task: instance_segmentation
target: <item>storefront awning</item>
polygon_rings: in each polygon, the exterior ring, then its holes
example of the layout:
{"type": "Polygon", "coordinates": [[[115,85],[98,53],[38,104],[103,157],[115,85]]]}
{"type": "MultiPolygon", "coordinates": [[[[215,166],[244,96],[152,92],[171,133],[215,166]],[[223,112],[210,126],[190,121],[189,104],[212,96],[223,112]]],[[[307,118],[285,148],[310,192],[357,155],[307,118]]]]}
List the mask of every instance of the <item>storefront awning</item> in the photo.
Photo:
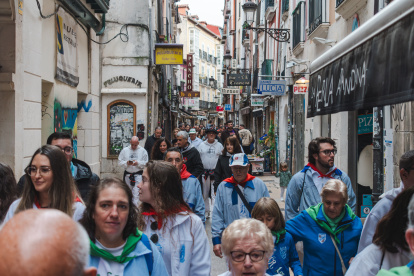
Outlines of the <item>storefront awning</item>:
{"type": "Polygon", "coordinates": [[[182,115],[184,115],[186,117],[192,118],[196,118],[196,115],[190,113],[182,109],[179,109],[182,115]]]}
{"type": "Polygon", "coordinates": [[[253,117],[262,117],[263,115],[263,109],[256,109],[255,111],[254,109],[252,113],[253,117]]]}
{"type": "Polygon", "coordinates": [[[399,0],[393,2],[372,18],[312,63],[308,99],[307,118],[319,115],[330,114],[343,111],[350,111],[400,103],[414,100],[414,0],[399,0]]]}

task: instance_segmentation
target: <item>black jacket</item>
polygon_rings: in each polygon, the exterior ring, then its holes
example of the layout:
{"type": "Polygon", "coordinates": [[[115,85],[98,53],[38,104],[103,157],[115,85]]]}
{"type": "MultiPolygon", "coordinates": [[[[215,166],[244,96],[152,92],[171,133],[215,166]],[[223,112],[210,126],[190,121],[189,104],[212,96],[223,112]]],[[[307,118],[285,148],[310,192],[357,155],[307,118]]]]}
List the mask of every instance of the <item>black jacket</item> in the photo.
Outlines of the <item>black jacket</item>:
{"type": "Polygon", "coordinates": [[[182,151],[182,152],[184,163],[187,167],[187,171],[189,172],[197,178],[204,172],[204,169],[202,161],[199,153],[197,149],[193,147],[190,147],[192,148],[182,151]]]}
{"type": "MultiPolygon", "coordinates": [[[[72,161],[73,165],[77,167],[77,173],[74,179],[77,187],[83,200],[87,201],[89,192],[92,186],[97,184],[100,179],[96,174],[92,172],[88,164],[80,160],[73,158],[72,161]]],[[[20,197],[22,193],[25,181],[25,174],[20,179],[18,183],[18,191],[20,197]]]]}
{"type": "MultiPolygon", "coordinates": [[[[222,132],[221,137],[222,141],[224,144],[226,140],[229,136],[230,138],[230,133],[228,129],[226,129],[222,132]]],[[[239,134],[237,129],[233,128],[233,132],[234,131],[236,136],[240,143],[240,140],[241,142],[239,134]]]]}
{"type": "Polygon", "coordinates": [[[156,138],[154,137],[156,136],[152,135],[148,137],[145,143],[144,147],[148,154],[148,158],[149,157],[151,156],[151,152],[154,145],[157,140],[161,138],[156,138]]]}
{"type": "MultiPolygon", "coordinates": [[[[219,185],[224,179],[229,178],[232,176],[232,172],[230,166],[229,167],[230,156],[222,155],[220,155],[218,159],[214,173],[214,192],[218,192],[217,191],[219,185]]],[[[252,167],[250,166],[248,174],[252,174],[252,167]]]]}

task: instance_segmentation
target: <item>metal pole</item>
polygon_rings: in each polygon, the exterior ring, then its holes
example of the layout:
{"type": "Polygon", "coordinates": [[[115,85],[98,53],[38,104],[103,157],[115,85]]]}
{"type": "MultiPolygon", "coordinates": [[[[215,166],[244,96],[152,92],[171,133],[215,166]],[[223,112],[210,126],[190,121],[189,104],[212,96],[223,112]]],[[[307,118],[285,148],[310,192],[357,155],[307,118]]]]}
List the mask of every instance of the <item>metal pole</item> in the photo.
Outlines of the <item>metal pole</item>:
{"type": "Polygon", "coordinates": [[[374,207],[379,200],[379,196],[383,193],[384,180],[383,169],[384,171],[383,160],[384,156],[383,155],[383,107],[373,107],[373,121],[374,119],[373,126],[373,191],[371,199],[374,207]]]}

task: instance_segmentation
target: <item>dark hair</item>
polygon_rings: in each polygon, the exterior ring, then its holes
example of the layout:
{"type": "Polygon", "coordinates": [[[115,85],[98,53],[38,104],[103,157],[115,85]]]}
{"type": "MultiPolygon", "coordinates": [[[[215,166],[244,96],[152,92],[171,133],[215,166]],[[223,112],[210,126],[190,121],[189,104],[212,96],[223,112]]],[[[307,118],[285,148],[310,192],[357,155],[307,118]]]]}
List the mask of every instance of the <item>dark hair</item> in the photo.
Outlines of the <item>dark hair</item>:
{"type": "Polygon", "coordinates": [[[244,124],[240,124],[240,127],[245,127],[245,125],[244,124]]]}
{"type": "MultiPolygon", "coordinates": [[[[51,172],[53,175],[53,181],[49,191],[50,200],[51,200],[50,208],[58,209],[72,217],[73,209],[72,210],[75,195],[79,195],[79,193],[73,179],[69,164],[64,153],[57,146],[45,145],[35,151],[29,163],[28,167],[30,167],[36,155],[40,154],[46,156],[50,162],[51,172]]],[[[33,206],[36,196],[38,199],[38,193],[34,187],[33,183],[30,176],[26,173],[24,188],[23,186],[22,198],[17,208],[16,213],[24,210],[33,208],[33,206]]]]}
{"type": "Polygon", "coordinates": [[[259,219],[264,216],[267,215],[275,219],[275,223],[273,229],[269,229],[272,231],[277,231],[285,228],[285,221],[282,213],[277,203],[274,199],[267,197],[261,197],[256,203],[252,211],[252,218],[257,219],[259,219]]]}
{"type": "Polygon", "coordinates": [[[414,193],[414,187],[411,187],[402,191],[393,201],[390,211],[378,222],[374,236],[372,241],[383,250],[393,253],[397,253],[400,251],[398,249],[405,251],[409,251],[409,247],[405,238],[405,232],[407,228],[408,222],[408,207],[411,199],[414,193]]]}
{"type": "Polygon", "coordinates": [[[153,148],[152,146],[151,155],[151,160],[162,160],[164,159],[164,155],[159,149],[162,142],[165,142],[167,145],[167,149],[171,147],[171,143],[167,139],[163,138],[160,138],[155,142],[153,148]]]}
{"type": "Polygon", "coordinates": [[[226,145],[229,144],[233,145],[233,154],[240,153],[242,153],[241,147],[238,139],[237,138],[232,136],[233,137],[228,137],[223,144],[224,148],[223,147],[222,155],[226,156],[225,155],[227,154],[227,150],[226,145]]]}
{"type": "Polygon", "coordinates": [[[181,152],[179,148],[177,147],[171,147],[169,148],[168,148],[165,154],[164,159],[165,159],[167,154],[170,152],[176,152],[180,153],[181,159],[183,159],[182,153],[181,152]]]}
{"type": "Polygon", "coordinates": [[[315,164],[316,161],[314,157],[313,158],[313,154],[319,154],[320,148],[320,144],[323,143],[327,143],[331,144],[336,150],[335,144],[336,145],[335,141],[332,139],[328,137],[317,137],[310,142],[308,146],[308,162],[312,164],[315,164]]]}
{"type": "Polygon", "coordinates": [[[230,123],[233,123],[233,120],[230,120],[225,123],[226,125],[230,123]]]}
{"type": "Polygon", "coordinates": [[[63,132],[53,132],[47,139],[47,144],[50,146],[53,140],[62,139],[70,139],[71,141],[72,147],[73,145],[73,139],[71,135],[71,134],[63,132]]]}
{"type": "Polygon", "coordinates": [[[83,216],[79,222],[86,230],[91,240],[95,242],[96,238],[95,236],[96,226],[93,216],[94,216],[96,204],[98,200],[100,193],[107,188],[114,186],[121,189],[126,193],[128,200],[129,212],[127,221],[122,233],[122,238],[125,240],[132,234],[136,235],[136,229],[138,226],[138,220],[140,216],[137,208],[133,202],[133,197],[132,192],[130,187],[121,180],[115,177],[109,177],[105,178],[95,185],[92,186],[83,216]]]}
{"type": "MultiPolygon", "coordinates": [[[[190,213],[191,210],[183,198],[183,188],[180,174],[178,172],[175,166],[165,161],[149,161],[146,166],[146,168],[149,178],[151,195],[157,206],[153,206],[143,201],[140,206],[140,212],[149,212],[152,207],[156,212],[163,215],[166,211],[171,212],[178,210],[183,206],[185,207],[186,211],[190,213]]],[[[140,216],[138,225],[141,231],[145,228],[145,220],[140,216]]],[[[166,219],[166,216],[161,219],[166,219]]]]}
{"type": "Polygon", "coordinates": [[[407,170],[413,167],[414,163],[414,150],[411,150],[406,152],[400,157],[399,164],[399,168],[400,170],[404,168],[405,169],[407,170]]]}
{"type": "Polygon", "coordinates": [[[17,199],[17,186],[15,177],[13,172],[11,168],[6,164],[0,163],[0,220],[1,222],[4,218],[12,202],[17,199]]]}

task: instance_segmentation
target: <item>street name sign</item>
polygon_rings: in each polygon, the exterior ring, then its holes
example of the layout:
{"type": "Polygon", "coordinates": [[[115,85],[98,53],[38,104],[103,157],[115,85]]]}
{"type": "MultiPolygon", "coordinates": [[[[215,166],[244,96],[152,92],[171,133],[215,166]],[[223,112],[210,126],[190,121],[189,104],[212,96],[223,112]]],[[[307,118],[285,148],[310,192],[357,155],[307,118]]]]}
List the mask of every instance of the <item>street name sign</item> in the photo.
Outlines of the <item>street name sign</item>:
{"type": "Polygon", "coordinates": [[[236,88],[222,88],[222,94],[236,94],[236,95],[240,94],[240,89],[236,88]]]}
{"type": "Polygon", "coordinates": [[[230,86],[249,86],[251,85],[251,81],[250,74],[229,74],[227,80],[227,85],[230,86]]]}
{"type": "Polygon", "coordinates": [[[285,95],[286,87],[286,81],[284,80],[260,80],[258,84],[258,94],[265,95],[283,96],[285,95]]]}

